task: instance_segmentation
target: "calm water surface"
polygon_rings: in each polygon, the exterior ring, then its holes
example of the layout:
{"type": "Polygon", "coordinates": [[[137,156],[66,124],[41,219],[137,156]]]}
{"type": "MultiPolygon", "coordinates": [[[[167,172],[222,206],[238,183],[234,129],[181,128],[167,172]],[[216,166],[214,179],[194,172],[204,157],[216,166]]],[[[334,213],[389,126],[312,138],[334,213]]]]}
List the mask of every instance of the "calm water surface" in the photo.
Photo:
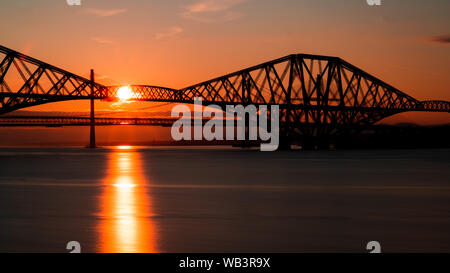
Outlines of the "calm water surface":
{"type": "Polygon", "coordinates": [[[141,148],[124,146],[100,149],[93,151],[80,148],[0,148],[0,252],[68,252],[65,248],[68,241],[80,241],[83,252],[347,252],[365,252],[366,243],[373,240],[380,241],[384,252],[450,252],[450,150],[343,151],[266,153],[223,148],[141,148]]]}

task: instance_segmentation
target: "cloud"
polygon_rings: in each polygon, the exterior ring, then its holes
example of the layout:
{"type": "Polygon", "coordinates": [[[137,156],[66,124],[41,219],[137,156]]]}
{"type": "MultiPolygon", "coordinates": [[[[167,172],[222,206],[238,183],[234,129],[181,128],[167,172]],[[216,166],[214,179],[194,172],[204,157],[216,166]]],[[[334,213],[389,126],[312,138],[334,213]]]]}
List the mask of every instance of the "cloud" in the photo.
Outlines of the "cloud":
{"type": "Polygon", "coordinates": [[[450,44],[450,34],[446,34],[448,35],[443,35],[433,36],[429,38],[430,41],[441,44],[450,44]]]}
{"type": "Polygon", "coordinates": [[[247,0],[202,0],[202,1],[195,3],[192,5],[188,6],[188,11],[192,13],[211,12],[215,12],[229,9],[231,7],[246,1],[247,0]]]}
{"type": "Polygon", "coordinates": [[[167,30],[168,31],[158,33],[155,35],[155,39],[159,40],[165,38],[171,37],[179,34],[183,32],[183,29],[179,27],[173,27],[167,30]]]}
{"type": "Polygon", "coordinates": [[[98,43],[103,44],[111,44],[114,43],[110,40],[104,38],[98,37],[91,37],[91,41],[92,40],[98,43]]]}
{"type": "Polygon", "coordinates": [[[248,0],[201,0],[186,7],[182,15],[185,18],[203,22],[226,21],[232,21],[245,15],[240,12],[229,10],[236,6],[247,1],[248,0]]]}
{"type": "Polygon", "coordinates": [[[90,8],[86,9],[86,11],[91,14],[95,15],[99,17],[107,17],[116,15],[127,12],[127,9],[112,9],[108,10],[102,9],[97,9],[90,8]]]}

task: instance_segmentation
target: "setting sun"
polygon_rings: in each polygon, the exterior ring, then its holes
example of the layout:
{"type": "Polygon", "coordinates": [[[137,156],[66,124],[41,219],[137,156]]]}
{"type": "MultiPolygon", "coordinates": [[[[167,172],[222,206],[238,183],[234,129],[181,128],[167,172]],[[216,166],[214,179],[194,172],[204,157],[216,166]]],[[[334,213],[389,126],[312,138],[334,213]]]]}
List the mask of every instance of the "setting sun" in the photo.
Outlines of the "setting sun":
{"type": "Polygon", "coordinates": [[[120,88],[119,88],[117,92],[117,96],[120,100],[125,101],[131,99],[133,95],[133,92],[129,86],[124,86],[120,88]]]}
{"type": "Polygon", "coordinates": [[[117,146],[115,147],[119,150],[128,150],[132,149],[132,146],[126,145],[119,145],[121,146],[117,146]]]}

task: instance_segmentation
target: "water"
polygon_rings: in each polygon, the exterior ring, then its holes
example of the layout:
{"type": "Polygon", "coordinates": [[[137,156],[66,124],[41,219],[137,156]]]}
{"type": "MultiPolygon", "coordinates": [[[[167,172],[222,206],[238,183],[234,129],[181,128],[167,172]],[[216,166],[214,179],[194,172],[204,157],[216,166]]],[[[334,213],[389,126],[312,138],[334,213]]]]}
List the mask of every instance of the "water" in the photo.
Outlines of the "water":
{"type": "Polygon", "coordinates": [[[366,252],[366,243],[375,240],[381,243],[383,252],[450,252],[450,150],[343,151],[317,152],[289,152],[267,153],[215,147],[207,148],[158,148],[112,147],[93,151],[80,148],[0,148],[0,252],[67,252],[66,245],[69,241],[80,241],[83,252],[347,252],[366,252]]]}

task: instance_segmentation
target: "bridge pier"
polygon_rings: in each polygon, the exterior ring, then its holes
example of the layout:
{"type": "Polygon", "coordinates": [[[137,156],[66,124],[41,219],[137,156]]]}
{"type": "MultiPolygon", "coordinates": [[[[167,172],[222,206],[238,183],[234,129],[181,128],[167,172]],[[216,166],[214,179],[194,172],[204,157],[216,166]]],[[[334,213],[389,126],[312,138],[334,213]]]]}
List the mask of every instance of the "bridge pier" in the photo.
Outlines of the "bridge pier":
{"type": "Polygon", "coordinates": [[[331,146],[332,142],[330,138],[325,137],[309,136],[306,136],[302,137],[301,142],[302,150],[329,150],[331,146]]]}
{"type": "Polygon", "coordinates": [[[94,71],[92,68],[90,72],[91,90],[90,109],[90,141],[89,148],[92,149],[96,148],[95,129],[95,114],[94,95],[94,84],[95,80],[94,75],[94,71]]]}
{"type": "Polygon", "coordinates": [[[290,137],[288,133],[281,131],[280,130],[279,142],[278,151],[287,151],[291,150],[291,142],[292,142],[290,137]]]}

